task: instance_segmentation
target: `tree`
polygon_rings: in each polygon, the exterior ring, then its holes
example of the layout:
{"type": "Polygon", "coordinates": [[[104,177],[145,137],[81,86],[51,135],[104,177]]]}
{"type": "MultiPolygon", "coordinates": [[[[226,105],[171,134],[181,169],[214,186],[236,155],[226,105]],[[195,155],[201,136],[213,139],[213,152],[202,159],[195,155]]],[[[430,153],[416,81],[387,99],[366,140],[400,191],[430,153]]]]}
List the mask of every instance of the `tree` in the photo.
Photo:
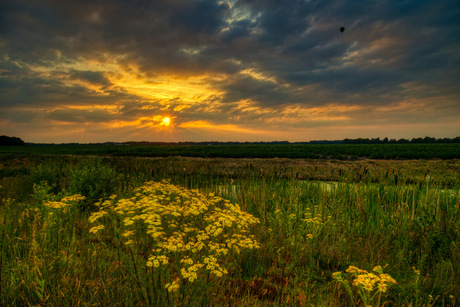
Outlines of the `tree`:
{"type": "Polygon", "coordinates": [[[10,137],[3,135],[1,136],[0,137],[0,146],[22,146],[24,145],[24,141],[19,138],[15,137],[10,137]]]}

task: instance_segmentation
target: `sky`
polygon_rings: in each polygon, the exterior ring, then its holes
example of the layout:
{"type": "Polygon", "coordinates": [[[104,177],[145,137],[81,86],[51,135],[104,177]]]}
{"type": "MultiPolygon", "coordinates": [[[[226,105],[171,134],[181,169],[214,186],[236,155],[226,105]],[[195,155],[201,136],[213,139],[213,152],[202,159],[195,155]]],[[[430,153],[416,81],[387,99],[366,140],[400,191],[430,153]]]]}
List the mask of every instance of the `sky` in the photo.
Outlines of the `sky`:
{"type": "Polygon", "coordinates": [[[455,137],[460,135],[460,2],[439,0],[369,0],[365,1],[311,0],[241,0],[219,1],[201,0],[1,0],[0,5],[0,134],[19,137],[25,141],[39,143],[151,141],[166,142],[193,141],[286,141],[335,140],[347,138],[372,138],[455,137]]]}

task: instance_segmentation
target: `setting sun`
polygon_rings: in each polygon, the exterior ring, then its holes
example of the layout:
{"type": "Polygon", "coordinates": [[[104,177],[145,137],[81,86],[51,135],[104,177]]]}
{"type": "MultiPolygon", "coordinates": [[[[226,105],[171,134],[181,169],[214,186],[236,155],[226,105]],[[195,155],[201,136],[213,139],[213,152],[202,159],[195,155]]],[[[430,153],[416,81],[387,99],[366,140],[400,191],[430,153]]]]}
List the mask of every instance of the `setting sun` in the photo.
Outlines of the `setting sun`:
{"type": "Polygon", "coordinates": [[[162,121],[162,123],[164,126],[168,126],[170,125],[170,121],[171,121],[170,117],[164,117],[162,121]]]}

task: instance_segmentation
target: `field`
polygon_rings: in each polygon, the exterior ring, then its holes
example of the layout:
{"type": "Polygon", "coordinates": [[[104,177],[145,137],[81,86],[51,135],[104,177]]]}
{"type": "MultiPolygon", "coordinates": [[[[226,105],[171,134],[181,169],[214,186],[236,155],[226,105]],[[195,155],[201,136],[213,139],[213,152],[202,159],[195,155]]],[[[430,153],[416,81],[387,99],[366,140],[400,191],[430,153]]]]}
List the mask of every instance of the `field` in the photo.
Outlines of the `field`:
{"type": "Polygon", "coordinates": [[[400,148],[389,145],[368,146],[356,145],[327,145],[309,148],[275,145],[266,147],[184,146],[133,147],[129,146],[43,146],[5,147],[0,149],[0,304],[56,306],[67,305],[98,305],[111,306],[150,305],[311,306],[456,306],[460,297],[460,168],[458,144],[407,144],[400,148]],[[168,152],[190,157],[166,157],[168,152]]]}
{"type": "Polygon", "coordinates": [[[0,146],[0,154],[12,154],[16,155],[33,154],[72,155],[99,155],[156,157],[179,156],[210,158],[216,157],[229,158],[308,158],[356,159],[365,157],[375,159],[431,159],[435,158],[446,159],[460,159],[460,143],[420,144],[413,144],[241,144],[225,145],[221,144],[207,145],[198,144],[190,145],[165,144],[151,145],[102,145],[98,144],[78,145],[40,145],[18,146],[0,146]]]}

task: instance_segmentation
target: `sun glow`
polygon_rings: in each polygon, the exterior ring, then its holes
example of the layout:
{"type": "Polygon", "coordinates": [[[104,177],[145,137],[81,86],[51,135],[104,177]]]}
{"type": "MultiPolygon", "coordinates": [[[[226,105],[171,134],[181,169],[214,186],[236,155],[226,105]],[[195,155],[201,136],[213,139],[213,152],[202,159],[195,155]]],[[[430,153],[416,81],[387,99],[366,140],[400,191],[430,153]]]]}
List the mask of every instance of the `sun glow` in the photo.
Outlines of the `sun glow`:
{"type": "Polygon", "coordinates": [[[169,126],[171,122],[171,121],[170,117],[164,117],[162,120],[162,124],[165,126],[169,126]]]}

